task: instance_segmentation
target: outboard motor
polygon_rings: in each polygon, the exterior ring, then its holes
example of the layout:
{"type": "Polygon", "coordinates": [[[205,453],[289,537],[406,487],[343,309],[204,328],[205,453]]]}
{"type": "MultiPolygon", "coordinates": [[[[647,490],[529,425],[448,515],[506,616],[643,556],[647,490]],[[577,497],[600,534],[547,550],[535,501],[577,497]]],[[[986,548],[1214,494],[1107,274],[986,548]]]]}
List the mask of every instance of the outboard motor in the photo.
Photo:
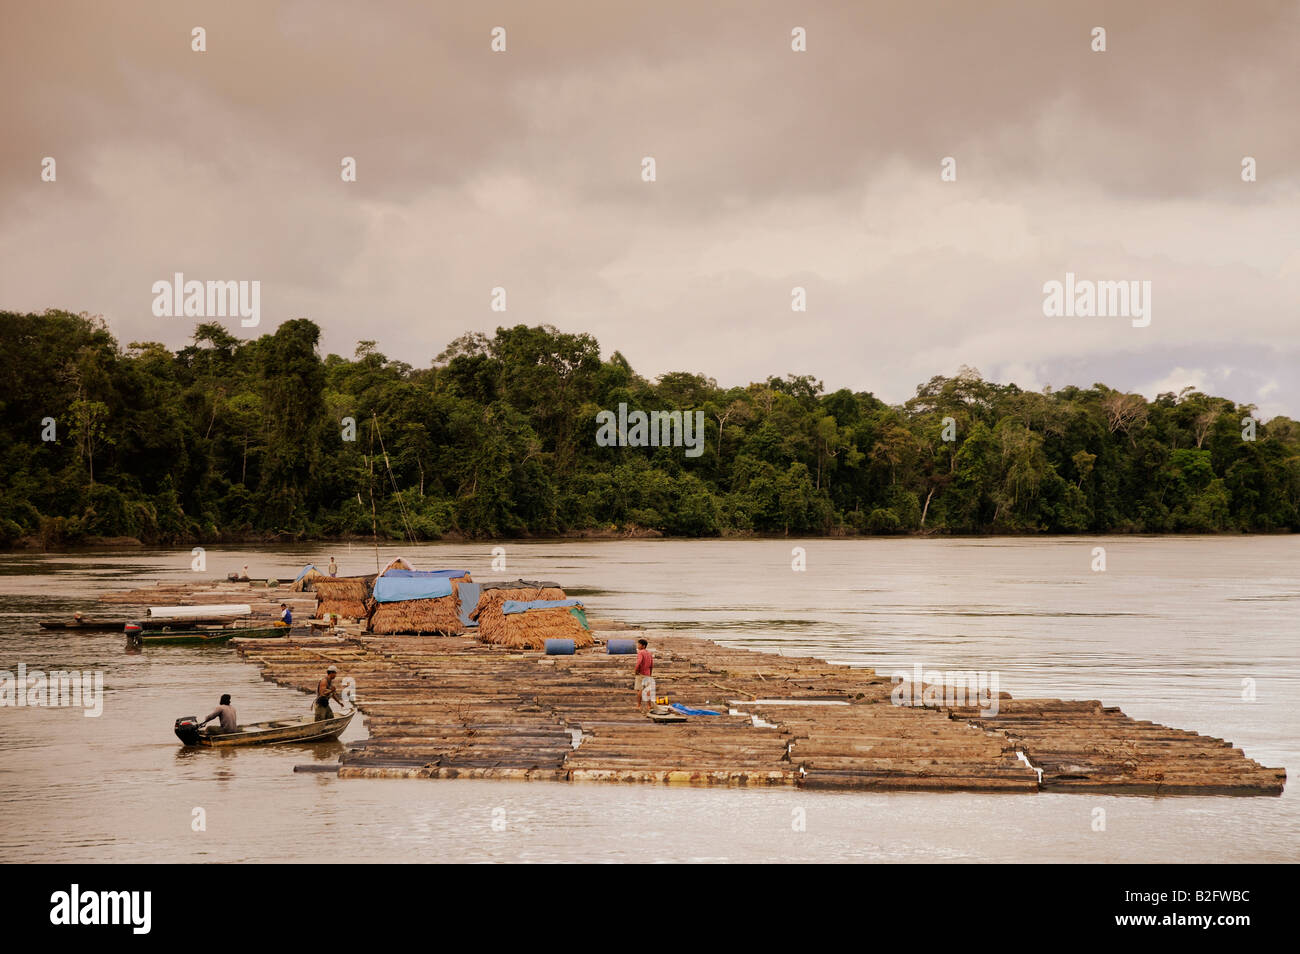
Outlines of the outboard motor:
{"type": "Polygon", "coordinates": [[[188,716],[176,719],[174,727],[175,734],[182,743],[188,746],[198,745],[200,740],[200,730],[198,716],[188,716]]]}
{"type": "Polygon", "coordinates": [[[137,643],[141,642],[141,635],[143,631],[143,627],[138,622],[129,622],[125,625],[124,630],[128,640],[133,643],[137,643]]]}

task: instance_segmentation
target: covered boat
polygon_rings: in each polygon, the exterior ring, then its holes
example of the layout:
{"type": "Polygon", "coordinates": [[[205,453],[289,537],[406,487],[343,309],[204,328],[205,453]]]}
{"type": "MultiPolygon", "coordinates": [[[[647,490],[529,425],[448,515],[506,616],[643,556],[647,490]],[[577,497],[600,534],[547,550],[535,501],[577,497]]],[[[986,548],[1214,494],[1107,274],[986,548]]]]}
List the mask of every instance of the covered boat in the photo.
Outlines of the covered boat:
{"type": "Polygon", "coordinates": [[[126,636],[133,644],[190,644],[223,643],[237,636],[248,638],[270,638],[286,636],[290,633],[290,626],[206,628],[185,626],[153,628],[146,628],[139,623],[129,623],[125,627],[126,636]]]}

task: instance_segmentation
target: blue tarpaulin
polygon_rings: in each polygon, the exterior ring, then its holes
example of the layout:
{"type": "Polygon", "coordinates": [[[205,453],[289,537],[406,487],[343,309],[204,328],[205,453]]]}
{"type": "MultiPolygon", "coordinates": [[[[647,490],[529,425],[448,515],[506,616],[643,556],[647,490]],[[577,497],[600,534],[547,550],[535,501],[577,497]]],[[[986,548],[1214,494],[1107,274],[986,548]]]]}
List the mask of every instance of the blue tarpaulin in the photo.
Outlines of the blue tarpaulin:
{"type": "Polygon", "coordinates": [[[721,714],[712,710],[692,708],[678,703],[670,704],[671,708],[683,714],[691,716],[697,716],[708,715],[715,716],[721,714]]]}
{"type": "Polygon", "coordinates": [[[562,607],[582,607],[583,603],[576,599],[561,600],[505,601],[503,605],[503,614],[512,614],[523,613],[533,609],[544,609],[562,607]]]}
{"type": "Polygon", "coordinates": [[[394,576],[390,573],[384,573],[375,582],[373,592],[374,599],[378,602],[385,603],[419,599],[441,598],[451,595],[452,589],[450,581],[445,577],[406,577],[394,576]]]}
{"type": "Polygon", "coordinates": [[[316,569],[313,564],[309,564],[304,567],[302,571],[294,578],[294,582],[301,579],[310,571],[316,569]]]}
{"type": "Polygon", "coordinates": [[[469,627],[478,627],[478,622],[470,619],[470,614],[476,609],[482,589],[481,584],[466,582],[458,583],[459,615],[462,625],[469,627]]]}

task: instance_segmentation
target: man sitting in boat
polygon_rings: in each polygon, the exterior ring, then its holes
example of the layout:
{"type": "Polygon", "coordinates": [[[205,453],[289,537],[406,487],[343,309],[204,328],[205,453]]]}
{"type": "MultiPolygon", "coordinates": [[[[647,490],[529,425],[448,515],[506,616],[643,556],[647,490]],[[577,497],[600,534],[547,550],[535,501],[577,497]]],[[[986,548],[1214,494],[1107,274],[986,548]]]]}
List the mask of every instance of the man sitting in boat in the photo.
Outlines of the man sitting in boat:
{"type": "Polygon", "coordinates": [[[281,603],[281,610],[280,619],[277,625],[288,627],[292,625],[292,613],[285,603],[281,603]]]}
{"type": "Polygon", "coordinates": [[[338,671],[336,665],[330,665],[326,671],[326,675],[318,684],[314,708],[314,717],[316,721],[332,719],[336,716],[329,704],[331,698],[342,702],[338,688],[334,683],[338,671]]]}
{"type": "Polygon", "coordinates": [[[221,732],[233,732],[237,730],[238,724],[235,710],[231,703],[231,694],[222,694],[217,708],[199,723],[199,729],[216,718],[220,720],[221,732]]]}

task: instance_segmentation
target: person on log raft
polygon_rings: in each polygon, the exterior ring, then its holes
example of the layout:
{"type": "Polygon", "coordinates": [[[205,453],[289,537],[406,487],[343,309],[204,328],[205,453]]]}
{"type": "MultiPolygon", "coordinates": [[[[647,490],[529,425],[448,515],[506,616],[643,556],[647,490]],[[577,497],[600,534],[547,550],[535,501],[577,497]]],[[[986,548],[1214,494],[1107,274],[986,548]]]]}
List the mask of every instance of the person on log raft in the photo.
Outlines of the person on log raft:
{"type": "Polygon", "coordinates": [[[652,653],[648,649],[648,641],[644,638],[639,638],[637,642],[638,648],[635,672],[635,690],[637,694],[637,711],[643,711],[643,702],[648,710],[654,703],[654,681],[652,677],[654,661],[652,653]],[[646,687],[651,689],[647,700],[645,691],[646,687]]]}
{"type": "Polygon", "coordinates": [[[314,717],[317,722],[334,718],[335,714],[329,705],[331,698],[342,703],[338,687],[334,684],[338,670],[336,666],[331,665],[327,668],[325,677],[320,680],[317,687],[314,708],[314,717]]]}

